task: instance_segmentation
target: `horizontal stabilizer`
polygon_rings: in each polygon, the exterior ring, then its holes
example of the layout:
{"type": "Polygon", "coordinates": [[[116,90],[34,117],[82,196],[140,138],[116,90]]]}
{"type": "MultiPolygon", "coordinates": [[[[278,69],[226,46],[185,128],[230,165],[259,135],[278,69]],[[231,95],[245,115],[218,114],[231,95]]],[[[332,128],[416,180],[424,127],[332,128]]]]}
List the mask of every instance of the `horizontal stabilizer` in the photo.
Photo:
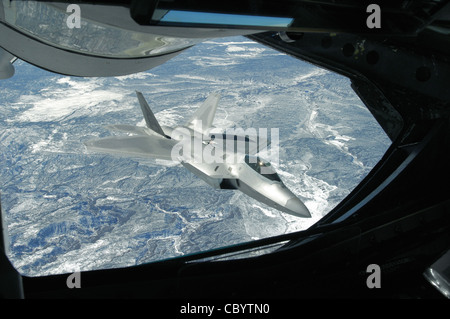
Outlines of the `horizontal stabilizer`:
{"type": "Polygon", "coordinates": [[[137,91],[136,92],[137,96],[144,116],[147,127],[164,137],[168,137],[166,135],[160,126],[149,106],[141,92],[137,91]]]}

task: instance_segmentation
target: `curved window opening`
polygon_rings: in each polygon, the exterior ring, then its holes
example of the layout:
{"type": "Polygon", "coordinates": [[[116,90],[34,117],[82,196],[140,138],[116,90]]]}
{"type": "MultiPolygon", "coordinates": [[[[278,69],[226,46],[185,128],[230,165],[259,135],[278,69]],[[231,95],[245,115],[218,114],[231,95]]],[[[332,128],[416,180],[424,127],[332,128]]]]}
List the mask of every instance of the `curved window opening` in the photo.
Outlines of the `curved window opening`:
{"type": "MultiPolygon", "coordinates": [[[[151,70],[127,76],[104,78],[85,78],[56,75],[20,61],[15,62],[16,75],[0,85],[0,93],[3,98],[3,110],[0,114],[0,185],[3,213],[7,220],[10,243],[8,256],[19,272],[28,276],[35,276],[138,265],[295,232],[307,229],[328,213],[355,188],[379,161],[391,143],[370,112],[352,90],[348,79],[276,51],[243,37],[232,37],[206,41],[189,49],[162,65],[151,70]],[[186,122],[211,92],[220,92],[221,97],[212,126],[220,128],[266,129],[272,142],[266,149],[252,155],[274,170],[273,178],[279,177],[287,188],[305,204],[311,213],[312,218],[301,218],[284,213],[236,190],[213,188],[181,165],[166,161],[88,153],[83,142],[122,133],[108,129],[134,126],[146,127],[134,90],[143,91],[156,118],[162,127],[175,127],[186,122]],[[270,134],[272,127],[279,130],[279,143],[270,134]]],[[[228,169],[215,164],[210,169],[215,174],[228,174],[228,169]]],[[[226,154],[212,153],[206,155],[227,161],[226,154]]],[[[247,165],[257,165],[258,161],[252,162],[249,155],[247,165]]],[[[136,134],[145,130],[137,129],[136,134]]]]}

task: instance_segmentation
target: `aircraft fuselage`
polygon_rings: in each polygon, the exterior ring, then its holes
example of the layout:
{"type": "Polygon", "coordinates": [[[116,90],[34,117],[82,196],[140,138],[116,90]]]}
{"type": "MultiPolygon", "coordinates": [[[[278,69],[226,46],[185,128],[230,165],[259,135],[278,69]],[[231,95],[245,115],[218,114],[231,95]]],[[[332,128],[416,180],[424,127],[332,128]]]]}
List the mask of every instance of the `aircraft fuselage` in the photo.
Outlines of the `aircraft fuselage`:
{"type": "Polygon", "coordinates": [[[300,217],[311,217],[309,210],[284,184],[270,163],[258,157],[253,155],[266,148],[269,143],[267,137],[257,133],[251,134],[245,131],[241,134],[230,134],[211,127],[219,98],[218,94],[212,93],[186,125],[175,128],[164,126],[160,126],[142,94],[137,92],[138,97],[147,127],[138,127],[127,125],[110,125],[110,129],[128,133],[132,135],[123,137],[113,136],[84,143],[91,150],[130,156],[142,156],[179,162],[190,171],[216,189],[234,189],[239,190],[260,202],[286,213],[300,217]]]}

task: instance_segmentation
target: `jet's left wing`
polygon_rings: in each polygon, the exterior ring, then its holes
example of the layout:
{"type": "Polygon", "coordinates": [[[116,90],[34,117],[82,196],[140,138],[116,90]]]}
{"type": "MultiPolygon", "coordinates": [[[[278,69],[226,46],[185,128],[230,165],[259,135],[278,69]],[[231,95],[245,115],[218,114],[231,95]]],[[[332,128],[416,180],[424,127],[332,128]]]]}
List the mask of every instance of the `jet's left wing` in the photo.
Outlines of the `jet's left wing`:
{"type": "Polygon", "coordinates": [[[176,141],[157,136],[148,136],[138,135],[136,136],[116,136],[85,142],[87,149],[91,151],[105,153],[128,156],[149,157],[157,159],[172,160],[171,152],[176,142],[176,141]]]}

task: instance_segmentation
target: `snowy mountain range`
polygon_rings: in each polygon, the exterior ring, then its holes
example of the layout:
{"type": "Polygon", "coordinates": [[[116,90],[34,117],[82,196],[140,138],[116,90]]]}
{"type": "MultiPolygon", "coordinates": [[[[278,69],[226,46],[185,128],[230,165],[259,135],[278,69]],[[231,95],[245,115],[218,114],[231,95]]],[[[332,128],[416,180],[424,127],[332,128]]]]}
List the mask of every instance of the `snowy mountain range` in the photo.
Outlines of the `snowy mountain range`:
{"type": "MultiPolygon", "coordinates": [[[[370,113],[352,90],[348,79],[285,55],[242,37],[232,37],[207,41],[193,47],[166,63],[149,71],[127,76],[107,78],[80,78],[57,75],[37,68],[21,61],[16,62],[16,76],[0,83],[1,105],[0,121],[1,191],[2,209],[8,223],[10,259],[22,274],[32,276],[135,265],[306,229],[326,214],[350,192],[380,159],[391,143],[370,113]],[[312,214],[312,218],[304,219],[284,214],[233,190],[215,190],[181,166],[168,162],[88,153],[82,142],[114,134],[104,127],[111,124],[145,125],[134,90],[142,91],[160,124],[171,126],[183,124],[212,91],[222,94],[214,123],[215,127],[278,128],[280,135],[279,164],[276,168],[282,180],[306,205],[312,214]]],[[[270,160],[270,153],[260,155],[270,160]]]]}

